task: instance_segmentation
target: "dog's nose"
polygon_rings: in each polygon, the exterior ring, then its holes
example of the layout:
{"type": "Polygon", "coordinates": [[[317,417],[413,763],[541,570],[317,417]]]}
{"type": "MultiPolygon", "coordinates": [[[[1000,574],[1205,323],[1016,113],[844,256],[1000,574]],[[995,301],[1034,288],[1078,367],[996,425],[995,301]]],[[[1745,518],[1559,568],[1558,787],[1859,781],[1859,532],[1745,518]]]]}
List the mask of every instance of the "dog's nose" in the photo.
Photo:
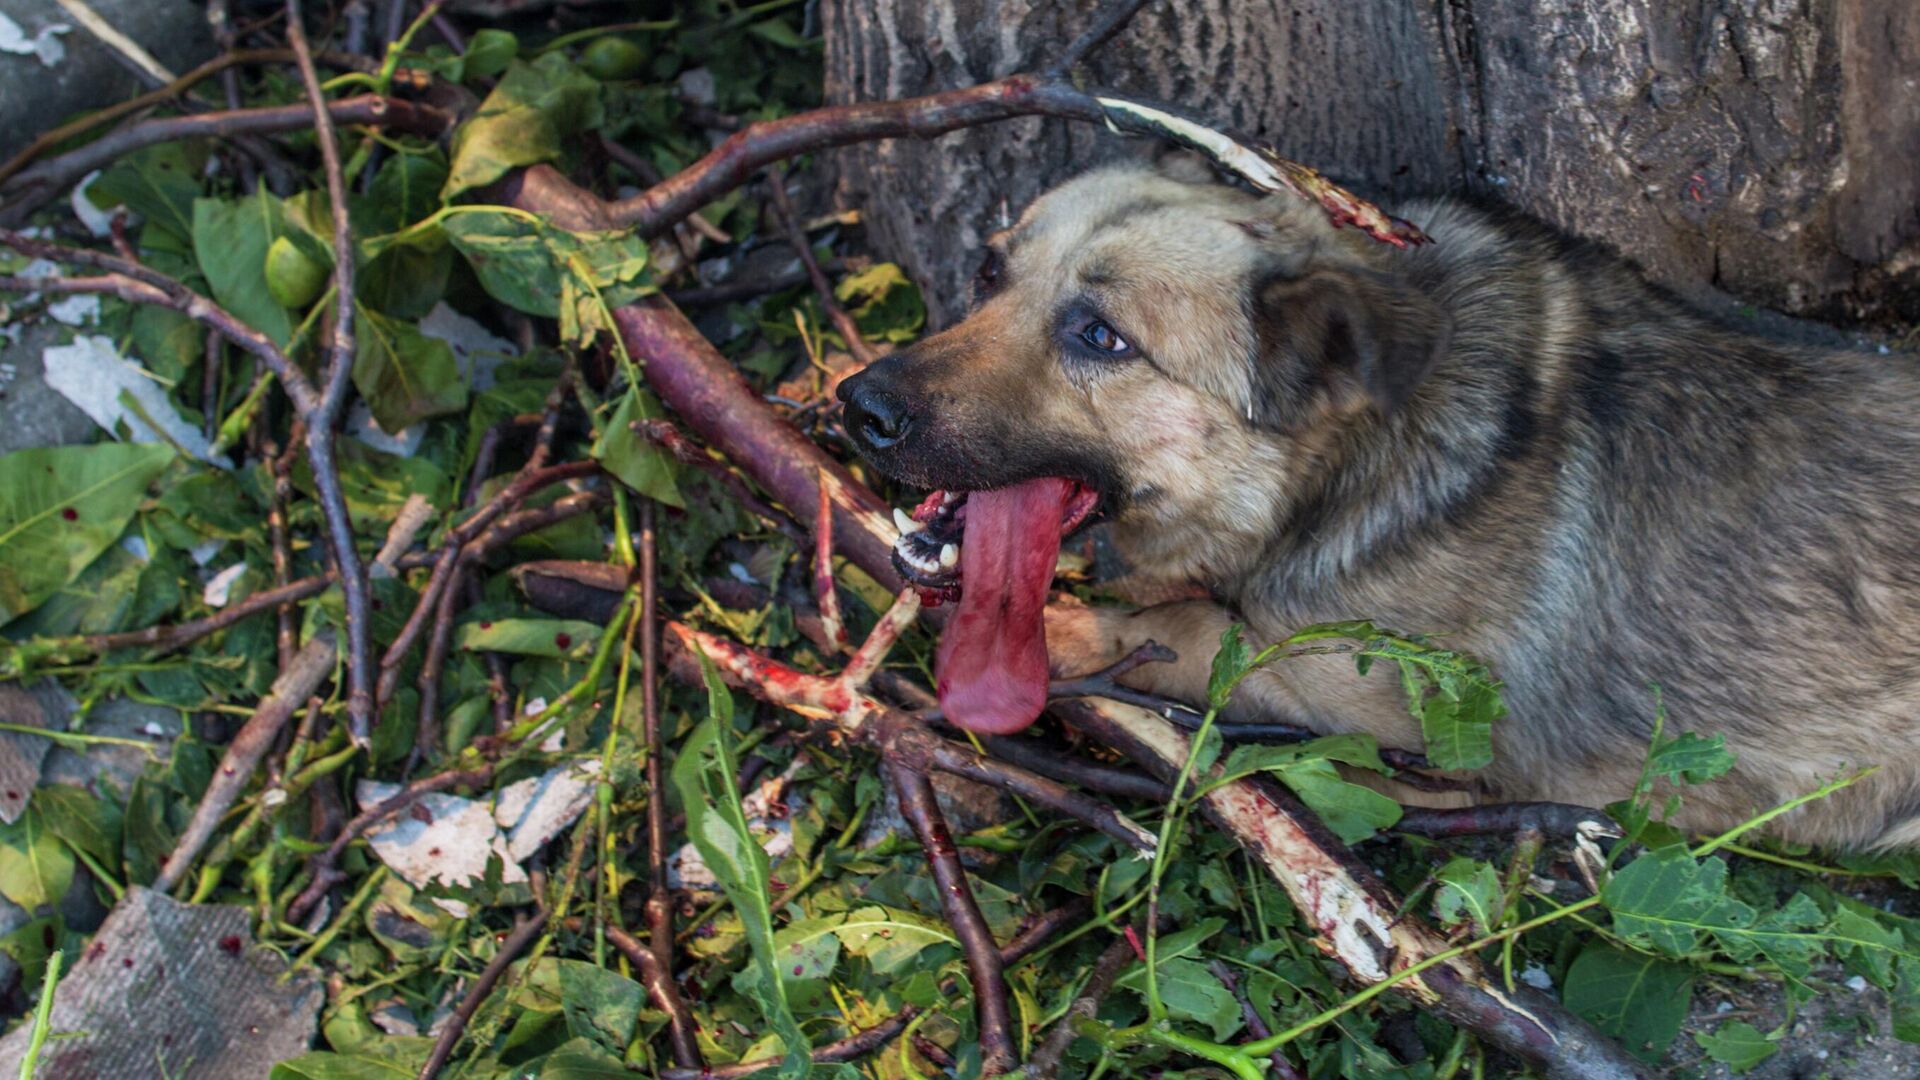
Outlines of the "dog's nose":
{"type": "Polygon", "coordinates": [[[912,426],[912,415],[900,399],[871,381],[854,378],[842,383],[839,393],[845,404],[845,425],[848,432],[864,449],[878,451],[893,447],[906,437],[912,426]]]}

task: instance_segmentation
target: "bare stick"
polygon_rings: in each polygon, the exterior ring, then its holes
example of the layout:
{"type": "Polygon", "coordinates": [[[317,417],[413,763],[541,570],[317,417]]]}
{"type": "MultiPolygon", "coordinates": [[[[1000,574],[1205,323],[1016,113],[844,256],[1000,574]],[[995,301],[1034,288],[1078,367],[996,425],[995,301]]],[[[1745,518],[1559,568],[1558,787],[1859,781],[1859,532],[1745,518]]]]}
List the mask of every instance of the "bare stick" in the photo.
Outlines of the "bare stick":
{"type": "MultiPolygon", "coordinates": [[[[348,212],[346,187],[335,128],[306,37],[300,0],[287,0],[288,35],[304,84],[321,153],[332,217],[334,262],[333,281],[336,303],[332,340],[318,407],[307,417],[309,454],[316,484],[324,501],[345,504],[333,460],[333,427],[344,408],[355,351],[354,241],[348,212]]],[[[344,598],[347,637],[348,729],[351,740],[364,748],[368,746],[373,715],[373,661],[370,600],[367,573],[355,549],[351,520],[344,513],[327,515],[328,532],[344,598]]]]}
{"type": "Polygon", "coordinates": [[[1619,827],[1602,811],[1570,804],[1535,802],[1498,804],[1446,809],[1408,809],[1392,828],[1396,831],[1437,839],[1493,834],[1508,835],[1530,830],[1552,836],[1589,839],[1620,836],[1619,827]]]}
{"type": "Polygon", "coordinates": [[[327,890],[346,877],[334,868],[339,858],[351,842],[369,829],[412,805],[422,796],[456,787],[476,787],[486,783],[492,778],[494,767],[490,764],[469,770],[450,770],[408,784],[400,791],[351,819],[334,838],[326,850],[314,856],[310,869],[311,878],[305,890],[288,906],[288,920],[296,925],[327,890]]]}
{"type": "Polygon", "coordinates": [[[848,638],[843,619],[832,566],[832,517],[829,485],[822,481],[818,487],[818,503],[814,523],[813,573],[817,604],[825,633],[835,651],[842,651],[848,646],[848,638]]]}
{"type": "MultiPolygon", "coordinates": [[[[706,1067],[697,1042],[697,1021],[667,966],[656,952],[616,925],[607,923],[601,926],[607,938],[638,971],[641,984],[646,987],[656,1006],[668,1015],[668,1035],[675,1062],[682,1069],[697,1072],[706,1067]]],[[[568,928],[577,932],[586,928],[586,920],[572,916],[565,921],[568,928]]]]}
{"type": "Polygon", "coordinates": [[[1105,44],[1121,31],[1150,0],[1123,0],[1096,15],[1095,19],[1062,53],[1042,74],[1051,78],[1062,78],[1091,53],[1105,44]]]}
{"type": "Polygon", "coordinates": [[[486,966],[440,1033],[427,1060],[418,1074],[418,1080],[431,1080],[444,1065],[463,1034],[469,1021],[509,966],[544,929],[545,912],[537,909],[533,915],[520,919],[510,934],[501,942],[495,955],[486,966]]]}
{"type": "Polygon", "coordinates": [[[913,829],[924,850],[933,873],[944,916],[960,942],[974,993],[984,1076],[1008,1073],[1018,1064],[1002,961],[989,929],[968,884],[948,827],[937,805],[933,789],[926,774],[890,760],[882,768],[898,797],[902,814],[913,829]]]}
{"type": "Polygon", "coordinates": [[[1058,1072],[1063,1056],[1077,1033],[1076,1024],[1082,1021],[1091,1021],[1113,984],[1136,954],[1131,942],[1125,936],[1116,936],[1096,961],[1087,980],[1063,1017],[1049,1031],[1029,1062],[1027,1073],[1036,1080],[1049,1080],[1058,1072]]]}
{"type": "MultiPolygon", "coordinates": [[[[0,184],[22,170],[40,154],[92,129],[175,98],[199,82],[216,74],[225,74],[238,65],[293,62],[291,49],[249,49],[225,52],[183,75],[168,85],[92,112],[43,133],[0,166],[0,184]]],[[[329,66],[366,71],[369,65],[354,58],[323,52],[319,58],[329,66]]],[[[225,22],[224,3],[216,0],[208,5],[210,23],[219,14],[220,24],[215,27],[216,38],[231,38],[219,28],[225,22]]]]}
{"type": "Polygon", "coordinates": [[[794,212],[785,188],[786,176],[784,169],[775,171],[768,185],[776,215],[810,280],[824,312],[846,343],[850,353],[861,367],[869,366],[877,357],[852,318],[837,301],[831,284],[822,272],[800,223],[794,212]]]}
{"type": "Polygon", "coordinates": [[[964,128],[1025,116],[1041,115],[1073,119],[1164,139],[1196,150],[1263,191],[1290,191],[1322,206],[1335,223],[1356,226],[1376,238],[1400,247],[1427,239],[1415,225],[1392,217],[1303,165],[1280,157],[1264,144],[1211,126],[1174,106],[1100,90],[1083,90],[1061,79],[1038,75],[1015,75],[997,81],[913,99],[827,107],[745,126],[699,161],[643,193],[607,205],[612,223],[631,226],[650,238],[749,179],[759,168],[800,154],[879,139],[905,137],[929,138],[964,128]]]}
{"type": "MultiPolygon", "coordinates": [[[[0,213],[0,224],[18,224],[33,210],[89,173],[143,147],[198,137],[232,137],[304,130],[313,127],[313,112],[304,104],[205,113],[149,120],[112,133],[58,157],[20,171],[7,185],[8,201],[0,213]]],[[[330,119],[343,125],[368,125],[423,135],[438,135],[453,125],[453,115],[429,105],[376,95],[362,95],[330,103],[325,108],[330,119]]]]}
{"type": "MultiPolygon", "coordinates": [[[[1232,968],[1221,960],[1215,959],[1208,962],[1208,969],[1234,996],[1239,1003],[1244,1023],[1250,1036],[1257,1040],[1269,1037],[1271,1032],[1242,987],[1232,968]]],[[[1305,1080],[1304,1076],[1293,1064],[1282,1049],[1276,1049],[1269,1056],[1274,1076],[1280,1080],[1305,1080]]]]}
{"type": "Polygon", "coordinates": [[[177,885],[247,784],[257,766],[286,722],[335,668],[336,650],[332,632],[321,631],[299,652],[290,668],[276,679],[270,692],[231,741],[190,822],[153,883],[154,890],[167,893],[177,885]]]}
{"type": "Polygon", "coordinates": [[[808,534],[790,516],[768,504],[753,491],[743,478],[689,439],[669,420],[657,418],[636,421],[631,425],[634,432],[670,453],[675,460],[698,469],[710,476],[749,512],[773,525],[776,530],[802,546],[808,544],[808,534]]]}

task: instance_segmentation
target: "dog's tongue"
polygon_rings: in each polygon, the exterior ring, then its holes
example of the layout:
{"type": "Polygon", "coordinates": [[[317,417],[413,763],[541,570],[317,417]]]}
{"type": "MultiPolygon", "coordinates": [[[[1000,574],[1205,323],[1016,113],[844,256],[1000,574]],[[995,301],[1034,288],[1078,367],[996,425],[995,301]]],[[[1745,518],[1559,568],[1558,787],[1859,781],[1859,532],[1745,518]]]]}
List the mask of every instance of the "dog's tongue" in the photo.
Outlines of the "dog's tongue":
{"type": "Polygon", "coordinates": [[[961,597],[958,610],[947,626],[936,653],[936,688],[945,718],[961,728],[988,734],[1006,734],[1025,728],[1037,718],[1045,705],[1049,671],[1042,615],[1058,555],[1063,516],[1075,486],[1070,480],[1044,477],[1008,488],[974,492],[968,497],[961,555],[961,597]]]}

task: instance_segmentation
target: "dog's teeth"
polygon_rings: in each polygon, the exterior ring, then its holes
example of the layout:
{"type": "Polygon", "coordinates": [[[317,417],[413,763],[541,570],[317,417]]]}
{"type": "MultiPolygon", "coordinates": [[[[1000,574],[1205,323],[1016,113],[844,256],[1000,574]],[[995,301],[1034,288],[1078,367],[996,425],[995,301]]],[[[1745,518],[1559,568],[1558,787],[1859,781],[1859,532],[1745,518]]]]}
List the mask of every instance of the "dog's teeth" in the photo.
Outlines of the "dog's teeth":
{"type": "Polygon", "coordinates": [[[942,499],[943,505],[950,505],[956,501],[959,497],[958,493],[951,491],[945,491],[942,495],[942,499]]]}
{"type": "Polygon", "coordinates": [[[921,523],[914,520],[900,508],[894,506],[893,511],[894,522],[901,533],[907,535],[922,530],[925,526],[921,523]]]}
{"type": "Polygon", "coordinates": [[[958,565],[959,557],[959,549],[955,544],[947,543],[942,546],[939,557],[939,563],[942,568],[950,569],[958,565]]]}

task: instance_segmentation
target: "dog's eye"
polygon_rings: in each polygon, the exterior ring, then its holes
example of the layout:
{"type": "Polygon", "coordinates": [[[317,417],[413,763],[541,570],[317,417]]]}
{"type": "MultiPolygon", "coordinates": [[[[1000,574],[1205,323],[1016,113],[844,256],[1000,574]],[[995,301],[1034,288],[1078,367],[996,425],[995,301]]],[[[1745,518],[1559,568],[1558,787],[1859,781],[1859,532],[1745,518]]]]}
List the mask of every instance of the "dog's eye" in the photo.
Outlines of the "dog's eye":
{"type": "Polygon", "coordinates": [[[1080,337],[1089,345],[1100,352],[1116,355],[1125,354],[1132,346],[1104,321],[1094,321],[1081,331],[1080,337]]]}

